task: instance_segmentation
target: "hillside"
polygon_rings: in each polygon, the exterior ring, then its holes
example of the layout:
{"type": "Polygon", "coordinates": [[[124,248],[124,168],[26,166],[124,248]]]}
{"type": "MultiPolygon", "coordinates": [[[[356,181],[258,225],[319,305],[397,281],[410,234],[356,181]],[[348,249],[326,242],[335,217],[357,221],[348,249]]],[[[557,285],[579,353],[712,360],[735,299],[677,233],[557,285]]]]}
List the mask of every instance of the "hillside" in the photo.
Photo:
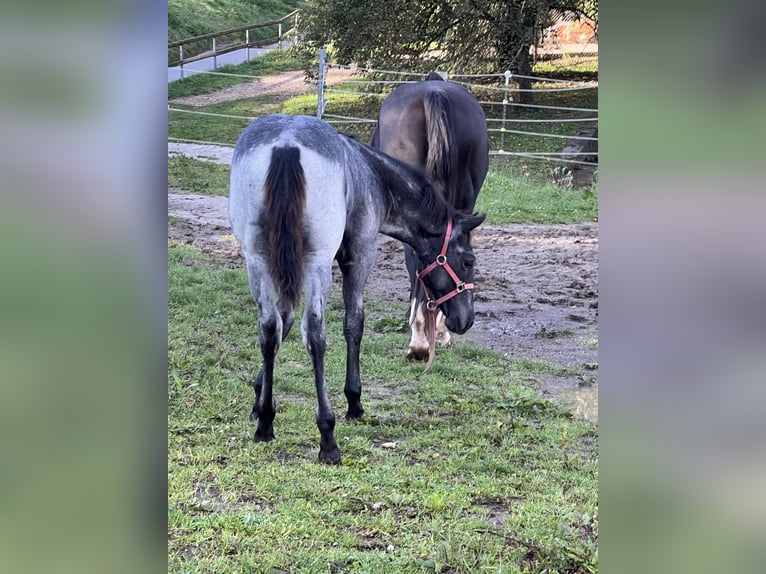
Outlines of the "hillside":
{"type": "Polygon", "coordinates": [[[170,42],[238,26],[272,20],[279,18],[302,6],[305,2],[301,0],[168,0],[168,41],[170,42]]]}

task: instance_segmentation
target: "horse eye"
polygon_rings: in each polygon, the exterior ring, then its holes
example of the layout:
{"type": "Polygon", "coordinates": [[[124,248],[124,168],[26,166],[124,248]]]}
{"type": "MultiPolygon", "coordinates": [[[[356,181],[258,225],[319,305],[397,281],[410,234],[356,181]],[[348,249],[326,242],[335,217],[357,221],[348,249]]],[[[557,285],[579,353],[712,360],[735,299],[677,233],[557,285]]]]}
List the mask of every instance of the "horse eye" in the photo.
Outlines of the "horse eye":
{"type": "Polygon", "coordinates": [[[473,269],[475,260],[472,258],[466,258],[464,261],[464,267],[467,269],[473,269]]]}

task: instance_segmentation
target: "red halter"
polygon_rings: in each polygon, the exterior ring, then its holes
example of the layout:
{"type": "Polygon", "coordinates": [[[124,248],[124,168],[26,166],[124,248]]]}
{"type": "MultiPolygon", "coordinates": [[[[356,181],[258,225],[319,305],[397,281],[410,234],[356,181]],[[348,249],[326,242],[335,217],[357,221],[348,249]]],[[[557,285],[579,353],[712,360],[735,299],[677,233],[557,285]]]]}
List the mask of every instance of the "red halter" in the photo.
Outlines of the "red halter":
{"type": "Polygon", "coordinates": [[[435,315],[438,305],[452,298],[466,290],[474,289],[474,283],[466,283],[462,281],[454,271],[447,261],[446,255],[451,234],[453,224],[451,219],[449,219],[447,225],[444,242],[440,253],[433,262],[420,272],[416,274],[426,296],[426,301],[425,305],[428,317],[428,327],[430,332],[429,349],[429,358],[425,369],[422,374],[426,373],[430,368],[432,364],[435,352],[435,315]],[[456,286],[453,290],[434,301],[422,278],[438,267],[443,267],[452,279],[456,286]]]}

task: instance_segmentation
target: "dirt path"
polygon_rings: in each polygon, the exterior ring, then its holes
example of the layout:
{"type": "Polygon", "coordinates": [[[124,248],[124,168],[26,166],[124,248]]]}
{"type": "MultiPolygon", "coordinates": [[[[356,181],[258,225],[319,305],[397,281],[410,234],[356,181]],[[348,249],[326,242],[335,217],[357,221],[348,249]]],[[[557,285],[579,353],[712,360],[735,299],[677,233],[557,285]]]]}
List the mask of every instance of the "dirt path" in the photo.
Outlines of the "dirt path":
{"type": "MultiPolygon", "coordinates": [[[[204,106],[263,95],[269,95],[286,98],[301,94],[316,89],[316,82],[307,82],[303,71],[289,71],[282,73],[263,77],[256,80],[233,85],[211,93],[173,99],[169,103],[196,106],[204,106]]],[[[353,69],[336,68],[326,79],[327,85],[333,85],[347,79],[354,73],[353,69]]]]}

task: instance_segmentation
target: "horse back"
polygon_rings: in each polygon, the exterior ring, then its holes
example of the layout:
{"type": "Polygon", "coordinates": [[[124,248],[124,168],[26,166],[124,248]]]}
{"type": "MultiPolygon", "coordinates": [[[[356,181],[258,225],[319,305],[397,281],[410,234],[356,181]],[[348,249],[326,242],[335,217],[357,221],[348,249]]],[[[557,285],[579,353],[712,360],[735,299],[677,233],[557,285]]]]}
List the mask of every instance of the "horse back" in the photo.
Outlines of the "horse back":
{"type": "Polygon", "coordinates": [[[426,81],[401,85],[390,94],[382,104],[377,127],[373,137],[373,145],[396,158],[424,169],[442,197],[456,208],[471,211],[488,169],[489,142],[486,130],[486,119],[480,105],[474,96],[462,86],[442,80],[438,75],[432,74],[426,81]]]}

